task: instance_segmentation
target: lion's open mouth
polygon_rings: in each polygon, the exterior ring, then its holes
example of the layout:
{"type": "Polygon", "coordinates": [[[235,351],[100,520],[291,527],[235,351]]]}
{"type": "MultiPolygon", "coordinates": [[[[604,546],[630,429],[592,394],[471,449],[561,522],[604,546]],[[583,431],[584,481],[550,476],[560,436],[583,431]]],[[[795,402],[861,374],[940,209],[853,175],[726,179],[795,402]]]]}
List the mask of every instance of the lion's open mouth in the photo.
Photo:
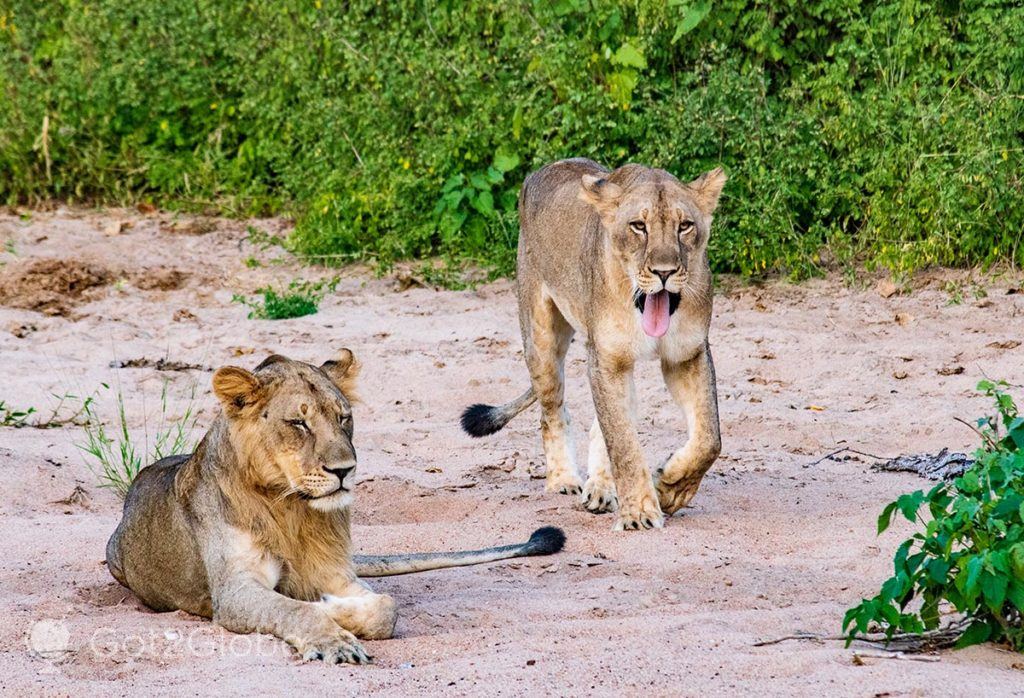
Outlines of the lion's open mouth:
{"type": "Polygon", "coordinates": [[[680,295],[663,290],[653,294],[640,294],[636,297],[635,304],[642,316],[641,325],[646,335],[656,338],[662,336],[668,331],[670,316],[677,310],[680,300],[680,295]]]}

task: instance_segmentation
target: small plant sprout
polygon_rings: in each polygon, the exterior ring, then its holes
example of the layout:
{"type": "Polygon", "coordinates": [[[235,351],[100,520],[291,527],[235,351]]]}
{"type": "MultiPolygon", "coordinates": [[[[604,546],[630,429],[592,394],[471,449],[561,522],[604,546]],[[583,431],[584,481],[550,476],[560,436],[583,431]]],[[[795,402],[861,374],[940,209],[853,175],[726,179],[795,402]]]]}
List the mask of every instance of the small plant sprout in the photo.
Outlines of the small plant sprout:
{"type": "MultiPolygon", "coordinates": [[[[195,403],[195,383],[190,387],[183,414],[172,420],[169,411],[169,381],[165,381],[161,390],[159,420],[151,439],[149,418],[145,419],[141,444],[131,432],[123,393],[119,387],[113,395],[116,402],[116,417],[113,425],[105,425],[96,409],[96,397],[91,397],[83,402],[84,423],[83,428],[84,440],[76,444],[86,455],[88,465],[98,477],[100,486],[112,489],[122,497],[126,495],[132,482],[142,468],[151,463],[169,456],[190,452],[194,445],[191,435],[196,427],[199,415],[195,403]]],[[[110,386],[104,383],[101,390],[110,391],[110,386]]]]}

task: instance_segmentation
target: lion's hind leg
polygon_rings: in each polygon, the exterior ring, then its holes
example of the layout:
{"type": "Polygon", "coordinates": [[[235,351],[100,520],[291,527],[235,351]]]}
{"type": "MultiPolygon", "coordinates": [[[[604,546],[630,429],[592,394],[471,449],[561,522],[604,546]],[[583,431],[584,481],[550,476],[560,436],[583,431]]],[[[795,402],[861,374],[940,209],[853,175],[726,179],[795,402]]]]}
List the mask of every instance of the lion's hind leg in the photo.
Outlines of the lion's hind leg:
{"type": "Polygon", "coordinates": [[[550,297],[539,288],[530,297],[523,300],[524,351],[530,374],[534,392],[542,408],[541,429],[546,461],[546,490],[573,495],[581,493],[582,483],[576,471],[570,420],[564,401],[564,362],[574,331],[550,297]]]}

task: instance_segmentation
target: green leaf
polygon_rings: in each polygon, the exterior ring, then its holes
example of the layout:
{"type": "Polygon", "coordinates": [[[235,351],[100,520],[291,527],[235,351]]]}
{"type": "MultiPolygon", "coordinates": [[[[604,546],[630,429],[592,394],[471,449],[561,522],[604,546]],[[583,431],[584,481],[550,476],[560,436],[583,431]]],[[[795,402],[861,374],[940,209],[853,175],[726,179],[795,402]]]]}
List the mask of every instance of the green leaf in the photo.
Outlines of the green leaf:
{"type": "Polygon", "coordinates": [[[520,158],[515,154],[502,147],[495,152],[493,163],[493,167],[499,172],[504,173],[515,169],[520,163],[520,158]]]}
{"type": "Polygon", "coordinates": [[[465,180],[464,176],[461,174],[455,174],[446,181],[442,188],[442,193],[446,193],[462,185],[465,180]]]}
{"type": "Polygon", "coordinates": [[[671,43],[674,44],[684,35],[696,28],[710,12],[711,6],[710,0],[700,0],[687,8],[672,38],[671,43]]]}
{"type": "Polygon", "coordinates": [[[620,28],[622,24],[622,18],[619,9],[614,9],[598,32],[598,37],[600,41],[604,42],[608,40],[616,30],[620,28]]]}
{"type": "Polygon", "coordinates": [[[620,46],[611,59],[612,63],[619,66],[636,68],[641,70],[647,68],[647,61],[641,52],[631,44],[627,42],[620,46]]]}
{"type": "MultiPolygon", "coordinates": [[[[1024,583],[1024,543],[1016,543],[1010,550],[1010,563],[1015,577],[1024,583]]],[[[1024,519],[1024,510],[1021,515],[1024,519]]],[[[1021,507],[1024,508],[1024,503],[1021,507]]]]}
{"type": "Polygon", "coordinates": [[[988,640],[991,635],[992,629],[987,623],[980,621],[975,621],[957,640],[955,647],[962,648],[982,643],[988,640]]]}
{"type": "Polygon", "coordinates": [[[897,505],[907,520],[911,522],[916,521],[917,512],[924,499],[924,493],[918,490],[913,493],[902,495],[897,499],[897,505]]]}
{"type": "Polygon", "coordinates": [[[1008,577],[1001,575],[993,575],[987,573],[982,575],[980,584],[984,601],[994,615],[1001,615],[1003,605],[1005,601],[1008,584],[1008,577]]]}
{"type": "Polygon", "coordinates": [[[886,505],[878,519],[877,526],[877,533],[880,534],[884,532],[889,526],[891,522],[891,518],[897,506],[897,502],[894,501],[886,505]]]}
{"type": "Polygon", "coordinates": [[[487,180],[492,184],[496,184],[504,182],[504,175],[498,170],[492,166],[487,168],[486,176],[487,180]]]}
{"type": "Polygon", "coordinates": [[[1024,584],[1016,580],[1011,580],[1008,585],[1007,590],[1007,597],[1012,604],[1017,608],[1018,612],[1024,612],[1024,584]]]}
{"type": "Polygon", "coordinates": [[[967,572],[965,583],[963,589],[965,595],[970,597],[975,595],[978,588],[978,584],[983,568],[983,558],[980,556],[974,556],[969,561],[966,568],[967,572]]]}
{"type": "Polygon", "coordinates": [[[927,563],[929,578],[935,582],[941,584],[946,582],[950,566],[948,562],[942,559],[933,559],[927,563]]]}
{"type": "Polygon", "coordinates": [[[471,185],[477,189],[483,191],[489,191],[491,187],[491,183],[487,179],[483,173],[474,173],[469,180],[471,185]]]}
{"type": "Polygon", "coordinates": [[[613,99],[618,103],[627,106],[631,103],[632,93],[639,81],[638,73],[634,70],[630,69],[625,69],[611,74],[607,77],[607,81],[610,93],[613,99]]]}
{"type": "Polygon", "coordinates": [[[473,207],[479,212],[484,215],[489,216],[494,214],[494,205],[493,196],[489,190],[480,192],[472,201],[473,207]]]}

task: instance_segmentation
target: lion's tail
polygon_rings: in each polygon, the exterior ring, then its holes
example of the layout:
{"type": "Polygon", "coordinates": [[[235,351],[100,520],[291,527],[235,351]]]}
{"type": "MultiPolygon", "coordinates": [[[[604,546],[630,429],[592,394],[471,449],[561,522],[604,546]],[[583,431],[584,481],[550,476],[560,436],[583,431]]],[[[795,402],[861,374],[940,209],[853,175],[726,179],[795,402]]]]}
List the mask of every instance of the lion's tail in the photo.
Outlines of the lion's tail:
{"type": "Polygon", "coordinates": [[[510,402],[497,406],[482,404],[475,404],[469,407],[461,415],[461,425],[464,431],[471,436],[478,438],[495,433],[501,429],[514,417],[529,407],[537,400],[532,387],[523,394],[510,402]]]}
{"type": "Polygon", "coordinates": [[[542,527],[534,532],[528,541],[524,543],[475,550],[444,553],[423,553],[377,556],[354,556],[356,572],[359,577],[376,577],[397,575],[444,568],[472,565],[519,557],[552,554],[561,550],[565,541],[564,531],[555,527],[542,527]]]}

